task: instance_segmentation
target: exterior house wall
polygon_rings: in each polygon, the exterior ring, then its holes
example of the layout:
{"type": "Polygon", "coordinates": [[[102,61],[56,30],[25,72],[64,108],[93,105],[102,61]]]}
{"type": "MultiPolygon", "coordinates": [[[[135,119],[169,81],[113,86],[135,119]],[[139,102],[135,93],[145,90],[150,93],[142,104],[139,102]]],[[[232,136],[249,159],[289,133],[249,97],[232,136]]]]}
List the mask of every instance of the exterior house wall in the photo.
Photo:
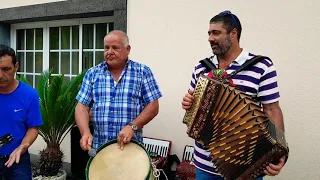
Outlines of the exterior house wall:
{"type": "MultiPolygon", "coordinates": [[[[320,86],[316,85],[320,81],[319,66],[318,35],[320,31],[320,2],[312,0],[298,1],[256,1],[252,0],[242,1],[220,1],[204,0],[197,2],[190,0],[161,0],[156,1],[144,0],[132,0],[127,3],[127,20],[125,29],[127,30],[132,48],[130,58],[148,65],[152,70],[159,84],[164,96],[160,100],[160,111],[158,116],[144,128],[144,135],[157,138],[169,139],[173,142],[172,153],[176,153],[181,158],[183,149],[186,144],[192,145],[194,141],[186,136],[186,127],[182,122],[184,112],[181,108],[181,101],[183,96],[188,90],[192,71],[195,64],[199,60],[212,55],[209,45],[207,32],[209,25],[209,20],[218,13],[226,9],[230,10],[239,17],[243,28],[241,40],[241,46],[253,53],[269,56],[273,61],[277,69],[281,98],[280,102],[284,115],[287,142],[290,148],[290,155],[286,166],[279,176],[264,178],[282,180],[291,179],[296,180],[301,179],[320,180],[320,147],[319,134],[320,124],[318,113],[320,97],[320,86]]],[[[68,136],[62,145],[66,155],[66,161],[70,161],[70,140],[68,136]]],[[[45,146],[43,142],[40,137],[30,149],[32,153],[36,153],[45,146]]],[[[7,4],[0,4],[0,8],[8,8],[7,4]]],[[[20,1],[31,4],[37,1],[20,1]]]]}
{"type": "Polygon", "coordinates": [[[153,137],[173,140],[173,153],[177,153],[181,159],[184,145],[194,143],[186,134],[186,127],[182,122],[184,112],[181,108],[182,97],[188,90],[192,71],[196,62],[213,54],[209,46],[207,33],[209,26],[209,20],[215,15],[224,10],[229,10],[240,18],[243,29],[240,43],[242,47],[253,53],[269,56],[273,61],[277,69],[280,91],[280,104],[283,109],[286,132],[286,137],[290,147],[290,155],[286,166],[279,176],[264,178],[278,180],[320,179],[320,125],[319,116],[320,86],[316,84],[320,81],[319,69],[320,65],[319,37],[320,29],[320,2],[312,0],[298,1],[283,0],[260,1],[251,0],[243,1],[222,1],[204,0],[200,1],[186,0],[163,0],[159,1],[141,0],[128,1],[128,34],[132,45],[131,58],[149,65],[153,71],[159,83],[164,96],[160,101],[160,113],[145,129],[145,135],[153,137]]]}

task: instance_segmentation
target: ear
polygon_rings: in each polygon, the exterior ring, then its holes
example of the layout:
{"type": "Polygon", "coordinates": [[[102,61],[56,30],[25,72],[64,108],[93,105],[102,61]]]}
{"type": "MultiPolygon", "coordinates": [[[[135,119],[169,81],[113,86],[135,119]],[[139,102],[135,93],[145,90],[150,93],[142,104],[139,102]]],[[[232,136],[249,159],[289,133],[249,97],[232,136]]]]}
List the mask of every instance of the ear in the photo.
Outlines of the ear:
{"type": "Polygon", "coordinates": [[[131,46],[129,44],[126,48],[128,55],[130,54],[131,46]]]}
{"type": "Polygon", "coordinates": [[[15,72],[17,72],[19,68],[19,62],[15,62],[17,63],[14,65],[15,72]]]}
{"type": "Polygon", "coordinates": [[[238,33],[236,28],[234,28],[230,33],[231,39],[237,39],[238,33]]]}

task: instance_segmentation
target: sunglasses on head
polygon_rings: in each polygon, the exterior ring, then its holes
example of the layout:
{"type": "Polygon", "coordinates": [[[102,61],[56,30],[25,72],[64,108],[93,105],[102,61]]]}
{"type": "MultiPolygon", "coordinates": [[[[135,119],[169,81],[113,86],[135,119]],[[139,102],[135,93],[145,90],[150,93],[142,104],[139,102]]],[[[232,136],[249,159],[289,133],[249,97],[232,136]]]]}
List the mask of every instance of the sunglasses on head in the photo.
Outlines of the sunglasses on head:
{"type": "Polygon", "coordinates": [[[235,26],[236,26],[237,28],[238,24],[236,20],[235,15],[230,12],[232,11],[227,10],[225,11],[224,11],[218,14],[218,15],[223,16],[225,16],[230,15],[235,26]]]}

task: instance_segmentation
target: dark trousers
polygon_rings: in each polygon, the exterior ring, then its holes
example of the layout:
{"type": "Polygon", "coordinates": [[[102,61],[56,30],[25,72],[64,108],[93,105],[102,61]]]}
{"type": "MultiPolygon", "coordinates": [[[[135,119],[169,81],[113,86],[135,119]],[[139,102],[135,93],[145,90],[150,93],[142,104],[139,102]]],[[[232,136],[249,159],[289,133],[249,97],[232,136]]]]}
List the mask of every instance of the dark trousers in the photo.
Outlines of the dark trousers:
{"type": "Polygon", "coordinates": [[[13,163],[13,165],[9,168],[7,168],[4,164],[8,161],[9,157],[10,156],[4,157],[0,157],[0,180],[32,180],[31,165],[30,158],[30,154],[27,152],[26,152],[22,155],[21,155],[19,163],[13,163]]]}

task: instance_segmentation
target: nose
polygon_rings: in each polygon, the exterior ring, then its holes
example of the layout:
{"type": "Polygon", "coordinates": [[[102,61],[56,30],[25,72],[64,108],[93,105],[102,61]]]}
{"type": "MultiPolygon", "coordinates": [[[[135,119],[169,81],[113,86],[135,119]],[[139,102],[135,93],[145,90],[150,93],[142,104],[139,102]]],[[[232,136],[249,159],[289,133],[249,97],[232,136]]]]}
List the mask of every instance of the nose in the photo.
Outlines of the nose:
{"type": "Polygon", "coordinates": [[[106,50],[106,53],[109,55],[114,53],[114,52],[113,48],[110,48],[106,50]]]}
{"type": "Polygon", "coordinates": [[[209,43],[210,42],[214,42],[215,39],[213,35],[211,33],[208,38],[209,43]]]}

